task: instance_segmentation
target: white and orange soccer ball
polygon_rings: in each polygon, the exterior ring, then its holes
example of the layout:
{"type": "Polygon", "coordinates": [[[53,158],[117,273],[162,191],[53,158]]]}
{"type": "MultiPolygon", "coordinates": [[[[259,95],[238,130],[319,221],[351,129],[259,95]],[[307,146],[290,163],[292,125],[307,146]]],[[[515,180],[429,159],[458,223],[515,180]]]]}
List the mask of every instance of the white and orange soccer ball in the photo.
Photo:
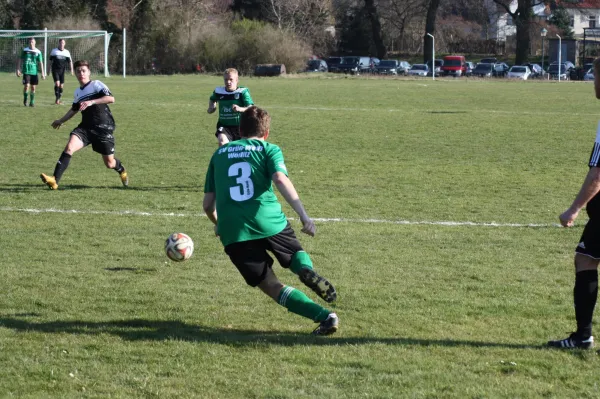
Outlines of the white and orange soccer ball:
{"type": "Polygon", "coordinates": [[[168,258],[174,261],[179,262],[189,259],[192,255],[194,251],[194,244],[191,238],[187,235],[183,233],[172,233],[168,238],[165,243],[165,251],[168,258]]]}

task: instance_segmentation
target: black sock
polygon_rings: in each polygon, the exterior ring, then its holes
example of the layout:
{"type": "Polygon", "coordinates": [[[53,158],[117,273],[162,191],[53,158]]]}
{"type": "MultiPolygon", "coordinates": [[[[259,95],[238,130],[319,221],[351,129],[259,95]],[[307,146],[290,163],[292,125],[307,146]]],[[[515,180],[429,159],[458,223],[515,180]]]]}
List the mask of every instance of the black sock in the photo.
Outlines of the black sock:
{"type": "Polygon", "coordinates": [[[60,99],[60,95],[59,91],[60,89],[59,87],[55,86],[54,90],[55,92],[55,96],[57,100],[60,99]]]}
{"type": "Polygon", "coordinates": [[[115,158],[116,164],[114,168],[115,171],[120,174],[122,172],[126,169],[125,168],[120,161],[120,160],[115,158]]]}
{"type": "Polygon", "coordinates": [[[60,99],[62,97],[63,89],[62,87],[59,87],[58,95],[58,99],[60,99]]]}
{"type": "Polygon", "coordinates": [[[68,154],[65,152],[63,152],[60,157],[56,165],[54,172],[54,176],[56,180],[57,184],[58,183],[62,176],[62,175],[67,168],[68,166],[72,156],[68,154]]]}
{"type": "Polygon", "coordinates": [[[574,294],[575,313],[577,324],[577,332],[579,336],[585,339],[592,335],[592,320],[598,292],[598,274],[597,270],[585,270],[576,273],[575,279],[574,294]]]}

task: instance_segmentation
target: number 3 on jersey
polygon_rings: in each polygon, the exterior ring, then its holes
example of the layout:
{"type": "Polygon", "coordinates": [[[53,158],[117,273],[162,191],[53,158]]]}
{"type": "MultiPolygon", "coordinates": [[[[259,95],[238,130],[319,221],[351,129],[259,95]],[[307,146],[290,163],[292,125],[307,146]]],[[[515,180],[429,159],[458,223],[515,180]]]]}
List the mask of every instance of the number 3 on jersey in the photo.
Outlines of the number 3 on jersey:
{"type": "Polygon", "coordinates": [[[228,168],[228,177],[236,177],[236,183],[239,184],[230,188],[230,195],[233,200],[239,202],[247,200],[252,198],[254,194],[254,186],[251,177],[251,165],[247,162],[241,162],[233,164],[228,168]]]}

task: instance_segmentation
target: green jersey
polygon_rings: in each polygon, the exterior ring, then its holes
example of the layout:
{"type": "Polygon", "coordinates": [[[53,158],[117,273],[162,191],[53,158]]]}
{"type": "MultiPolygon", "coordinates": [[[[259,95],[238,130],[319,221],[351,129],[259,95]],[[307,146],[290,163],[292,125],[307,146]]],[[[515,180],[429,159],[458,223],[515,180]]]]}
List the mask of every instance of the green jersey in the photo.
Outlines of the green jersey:
{"type": "Polygon", "coordinates": [[[269,237],[279,233],[286,227],[287,221],[272,187],[272,175],[277,172],[287,173],[282,152],[278,146],[258,139],[242,139],[225,144],[213,154],[208,168],[204,190],[205,193],[215,193],[217,210],[218,232],[224,246],[234,243],[269,237]]]}
{"type": "Polygon", "coordinates": [[[22,50],[21,56],[22,66],[22,73],[28,75],[38,75],[38,62],[43,63],[43,57],[41,52],[38,48],[32,49],[27,47],[22,50]]]}
{"type": "Polygon", "coordinates": [[[219,110],[219,117],[218,124],[225,126],[239,126],[240,120],[240,113],[233,111],[232,106],[237,105],[243,107],[247,107],[254,104],[248,89],[245,87],[239,87],[235,90],[231,92],[227,91],[224,87],[217,87],[214,91],[210,98],[211,101],[218,102],[219,110]]]}

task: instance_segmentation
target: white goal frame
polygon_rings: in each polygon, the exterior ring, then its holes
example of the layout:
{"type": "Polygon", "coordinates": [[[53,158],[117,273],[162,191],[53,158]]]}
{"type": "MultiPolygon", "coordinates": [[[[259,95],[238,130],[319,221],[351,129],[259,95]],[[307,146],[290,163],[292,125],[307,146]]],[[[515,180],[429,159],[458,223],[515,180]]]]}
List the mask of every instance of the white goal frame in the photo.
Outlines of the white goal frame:
{"type": "Polygon", "coordinates": [[[37,39],[43,38],[43,52],[45,69],[47,74],[49,66],[48,61],[48,38],[62,38],[67,39],[71,38],[92,37],[104,36],[104,77],[110,77],[108,66],[109,62],[108,54],[109,52],[109,44],[112,34],[106,31],[95,31],[73,30],[51,30],[45,29],[43,30],[0,30],[0,38],[24,38],[33,37],[37,39]]]}

